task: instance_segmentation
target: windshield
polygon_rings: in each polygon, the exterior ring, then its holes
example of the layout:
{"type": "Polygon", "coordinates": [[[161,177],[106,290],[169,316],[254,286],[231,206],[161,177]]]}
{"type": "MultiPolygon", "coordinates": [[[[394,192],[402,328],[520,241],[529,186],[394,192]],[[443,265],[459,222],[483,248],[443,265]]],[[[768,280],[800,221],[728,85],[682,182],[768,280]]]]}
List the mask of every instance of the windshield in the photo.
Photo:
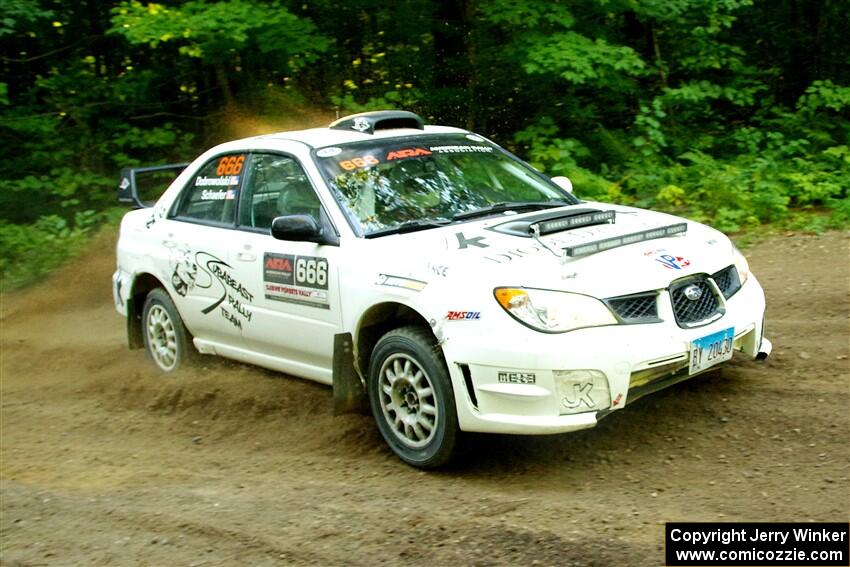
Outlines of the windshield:
{"type": "Polygon", "coordinates": [[[390,232],[393,228],[409,224],[436,225],[471,218],[479,208],[483,214],[511,210],[510,204],[524,205],[523,211],[536,204],[543,206],[574,204],[576,200],[526,165],[505,153],[479,136],[458,134],[375,140],[318,149],[315,155],[331,187],[352,221],[364,235],[390,232]]]}

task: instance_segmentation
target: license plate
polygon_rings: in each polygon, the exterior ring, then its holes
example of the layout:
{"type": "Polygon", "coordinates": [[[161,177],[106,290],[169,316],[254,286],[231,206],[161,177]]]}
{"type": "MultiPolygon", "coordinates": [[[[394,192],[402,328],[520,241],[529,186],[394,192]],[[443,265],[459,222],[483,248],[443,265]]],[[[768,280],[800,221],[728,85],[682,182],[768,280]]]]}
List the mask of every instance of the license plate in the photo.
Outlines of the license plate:
{"type": "Polygon", "coordinates": [[[695,340],[691,341],[690,350],[689,374],[694,374],[712,366],[731,359],[733,354],[734,328],[729,328],[695,340]]]}

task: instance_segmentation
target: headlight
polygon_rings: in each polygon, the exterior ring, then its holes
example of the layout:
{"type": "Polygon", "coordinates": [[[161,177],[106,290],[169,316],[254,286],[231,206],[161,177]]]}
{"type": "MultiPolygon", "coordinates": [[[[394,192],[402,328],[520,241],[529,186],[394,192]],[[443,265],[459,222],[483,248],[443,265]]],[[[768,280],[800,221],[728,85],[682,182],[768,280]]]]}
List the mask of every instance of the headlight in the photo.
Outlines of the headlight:
{"type": "Polygon", "coordinates": [[[510,315],[522,323],[536,330],[549,333],[559,333],[581,328],[617,324],[617,320],[608,308],[600,301],[589,296],[571,293],[525,288],[495,288],[494,294],[497,301],[510,315]]]}
{"type": "Polygon", "coordinates": [[[734,246],[733,257],[733,262],[737,270],[741,286],[747,281],[749,274],[749,268],[747,260],[741,252],[734,246]]]}

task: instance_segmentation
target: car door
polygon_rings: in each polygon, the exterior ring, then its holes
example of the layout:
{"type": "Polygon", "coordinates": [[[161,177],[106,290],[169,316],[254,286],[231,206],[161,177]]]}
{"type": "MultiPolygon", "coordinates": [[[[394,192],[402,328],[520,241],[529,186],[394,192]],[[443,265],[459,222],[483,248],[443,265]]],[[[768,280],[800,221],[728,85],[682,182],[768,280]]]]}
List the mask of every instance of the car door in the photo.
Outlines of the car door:
{"type": "Polygon", "coordinates": [[[237,204],[248,153],[230,153],[217,156],[203,165],[191,179],[164,220],[156,223],[162,244],[166,249],[163,268],[166,284],[187,327],[196,338],[242,347],[242,330],[249,317],[246,306],[259,291],[246,282],[237,279],[231,265],[231,246],[235,229],[237,204]]]}
{"type": "Polygon", "coordinates": [[[251,319],[243,328],[243,336],[248,349],[285,363],[281,367],[296,374],[330,383],[334,335],[340,331],[342,323],[338,275],[339,248],[333,245],[277,240],[270,235],[271,220],[279,216],[296,214],[309,215],[332,231],[332,227],[321,202],[305,171],[295,157],[278,153],[254,153],[251,157],[241,197],[237,226],[239,235],[232,251],[235,272],[242,281],[257,282],[260,288],[251,306],[251,319]]]}

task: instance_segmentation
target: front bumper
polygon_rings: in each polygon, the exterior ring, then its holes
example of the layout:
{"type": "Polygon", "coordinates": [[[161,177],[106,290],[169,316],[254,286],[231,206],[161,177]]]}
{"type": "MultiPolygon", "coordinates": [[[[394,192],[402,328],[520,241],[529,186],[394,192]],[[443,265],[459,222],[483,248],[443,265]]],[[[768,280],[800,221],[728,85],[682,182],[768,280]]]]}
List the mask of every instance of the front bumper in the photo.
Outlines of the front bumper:
{"type": "Polygon", "coordinates": [[[705,326],[689,329],[679,328],[671,312],[660,311],[661,323],[610,326],[582,329],[562,334],[539,333],[510,321],[510,326],[491,324],[485,327],[462,326],[454,327],[444,335],[443,347],[454,388],[460,428],[466,431],[518,434],[543,434],[567,432],[592,427],[604,416],[645,395],[694,376],[688,373],[691,341],[733,327],[735,356],[764,357],[770,350],[770,342],[763,338],[764,293],[753,275],[734,296],[726,300],[726,312],[722,317],[705,326]],[[568,371],[589,371],[604,374],[609,394],[603,398],[607,406],[580,413],[564,414],[556,377],[568,371]]]}

